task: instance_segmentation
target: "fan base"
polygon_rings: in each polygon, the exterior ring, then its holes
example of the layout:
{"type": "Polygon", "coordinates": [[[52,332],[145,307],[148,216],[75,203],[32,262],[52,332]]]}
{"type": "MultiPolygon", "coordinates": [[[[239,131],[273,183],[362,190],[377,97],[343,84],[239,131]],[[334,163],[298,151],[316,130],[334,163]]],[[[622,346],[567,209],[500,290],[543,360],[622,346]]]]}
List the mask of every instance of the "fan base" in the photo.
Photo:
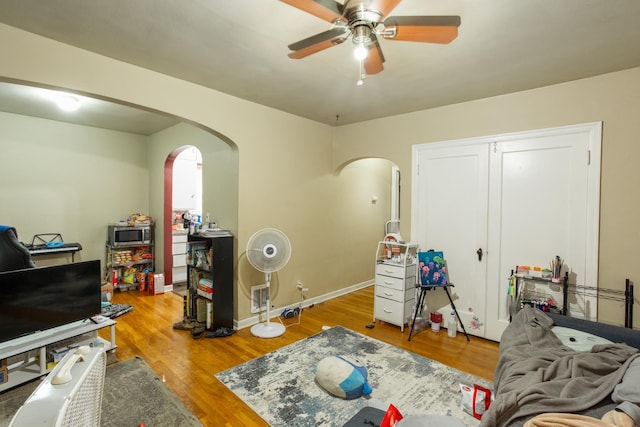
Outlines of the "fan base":
{"type": "Polygon", "coordinates": [[[255,325],[251,327],[251,331],[252,335],[262,338],[272,338],[280,336],[284,334],[286,327],[280,323],[267,322],[269,323],[260,323],[255,325]]]}

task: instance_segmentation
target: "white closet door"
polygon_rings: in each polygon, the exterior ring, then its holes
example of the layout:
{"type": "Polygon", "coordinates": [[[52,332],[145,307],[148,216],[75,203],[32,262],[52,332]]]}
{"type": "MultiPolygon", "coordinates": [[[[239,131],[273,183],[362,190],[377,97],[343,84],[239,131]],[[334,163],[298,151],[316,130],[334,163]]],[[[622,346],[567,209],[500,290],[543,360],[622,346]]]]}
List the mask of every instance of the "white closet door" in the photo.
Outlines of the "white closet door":
{"type": "MultiPolygon", "coordinates": [[[[562,257],[570,274],[570,283],[594,286],[597,282],[601,123],[589,124],[487,137],[417,145],[413,147],[414,172],[412,190],[412,240],[420,244],[420,250],[434,249],[443,251],[447,261],[453,288],[454,301],[467,330],[471,334],[498,341],[509,320],[507,287],[509,274],[518,264],[546,267],[555,255],[562,257]],[[481,262],[476,253],[478,249],[484,250],[481,262]]],[[[594,319],[596,315],[596,303],[583,295],[570,294],[569,309],[572,316],[594,319]]],[[[444,292],[436,291],[427,294],[428,310],[446,313],[451,309],[444,292]]],[[[559,295],[557,287],[551,291],[559,295]]]]}
{"type": "MultiPolygon", "coordinates": [[[[599,133],[599,128],[574,126],[546,131],[538,131],[506,136],[491,144],[490,157],[489,247],[490,256],[487,293],[486,338],[498,340],[509,322],[509,298],[506,292],[509,274],[519,264],[547,268],[555,255],[561,256],[570,272],[570,283],[597,285],[597,224],[591,217],[598,216],[599,186],[593,182],[590,175],[599,169],[599,148],[591,147],[591,131],[599,133]]],[[[590,317],[595,314],[595,301],[589,301],[580,295],[570,294],[569,310],[573,316],[590,317]]],[[[541,291],[563,304],[561,287],[556,285],[543,285],[541,291]]]]}
{"type": "MultiPolygon", "coordinates": [[[[451,291],[458,312],[468,332],[475,335],[484,336],[484,326],[474,320],[478,313],[485,313],[486,258],[479,259],[477,254],[478,248],[486,253],[487,229],[488,144],[477,145],[438,143],[419,146],[425,148],[414,153],[415,169],[418,173],[413,196],[414,210],[419,216],[413,215],[412,240],[419,243],[421,252],[430,249],[443,250],[451,280],[454,285],[451,291]]],[[[447,319],[451,308],[445,293],[437,289],[427,294],[428,311],[441,311],[447,319]]]]}

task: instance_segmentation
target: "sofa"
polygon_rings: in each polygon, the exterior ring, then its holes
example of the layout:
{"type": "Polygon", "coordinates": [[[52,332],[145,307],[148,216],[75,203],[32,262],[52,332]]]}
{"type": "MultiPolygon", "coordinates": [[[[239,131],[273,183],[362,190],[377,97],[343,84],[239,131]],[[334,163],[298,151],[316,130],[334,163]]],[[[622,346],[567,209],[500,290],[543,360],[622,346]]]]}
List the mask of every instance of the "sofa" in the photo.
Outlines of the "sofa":
{"type": "Polygon", "coordinates": [[[548,314],[531,307],[526,307],[519,311],[502,335],[499,353],[499,358],[494,377],[494,389],[495,399],[482,418],[481,427],[508,427],[522,426],[534,416],[550,413],[579,414],[599,419],[612,410],[629,412],[640,420],[640,400],[632,396],[640,396],[640,331],[554,314],[548,314]]]}

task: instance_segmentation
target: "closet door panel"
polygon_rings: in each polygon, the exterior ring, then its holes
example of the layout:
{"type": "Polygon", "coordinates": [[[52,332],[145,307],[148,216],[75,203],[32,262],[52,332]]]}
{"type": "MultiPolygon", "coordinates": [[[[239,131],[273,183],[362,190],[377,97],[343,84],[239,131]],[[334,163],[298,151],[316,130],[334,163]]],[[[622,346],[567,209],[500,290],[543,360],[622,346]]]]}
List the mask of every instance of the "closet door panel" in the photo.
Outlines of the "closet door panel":
{"type": "MultiPolygon", "coordinates": [[[[538,266],[547,269],[551,260],[557,255],[561,257],[571,274],[570,283],[595,283],[596,277],[591,277],[589,261],[594,251],[589,242],[593,231],[588,229],[590,211],[588,207],[593,201],[593,191],[590,187],[589,140],[583,132],[563,128],[552,132],[540,131],[522,134],[513,139],[505,139],[494,143],[490,155],[489,247],[493,255],[488,268],[487,307],[487,339],[499,340],[509,321],[511,299],[506,292],[508,280],[512,270],[518,265],[538,266]]],[[[577,295],[571,305],[573,314],[584,318],[591,304],[577,295]]],[[[550,285],[541,291],[556,299],[559,304],[564,304],[560,297],[562,293],[559,285],[550,285]]]]}
{"type": "MultiPolygon", "coordinates": [[[[412,240],[417,241],[422,252],[431,249],[444,251],[450,280],[455,286],[451,291],[457,310],[469,333],[478,336],[484,336],[483,324],[476,319],[484,316],[485,307],[486,267],[485,256],[480,261],[476,252],[481,248],[486,252],[487,215],[488,149],[486,145],[432,148],[421,151],[418,157],[419,170],[418,183],[419,190],[415,196],[420,214],[412,240]]],[[[448,316],[451,310],[450,304],[444,292],[436,290],[427,294],[427,306],[429,311],[439,311],[448,316]]]]}

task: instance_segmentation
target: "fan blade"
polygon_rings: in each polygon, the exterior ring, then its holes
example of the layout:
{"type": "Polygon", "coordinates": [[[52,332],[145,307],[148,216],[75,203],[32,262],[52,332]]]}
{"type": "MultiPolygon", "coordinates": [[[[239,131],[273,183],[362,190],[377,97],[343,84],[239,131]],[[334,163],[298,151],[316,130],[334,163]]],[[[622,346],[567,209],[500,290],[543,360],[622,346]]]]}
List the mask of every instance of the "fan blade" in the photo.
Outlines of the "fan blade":
{"type": "Polygon", "coordinates": [[[458,27],[461,21],[459,16],[400,16],[396,17],[391,17],[384,21],[384,26],[388,29],[395,27],[395,35],[383,35],[384,38],[391,40],[447,44],[454,40],[458,35],[458,27]]]}
{"type": "Polygon", "coordinates": [[[371,34],[372,42],[367,46],[368,50],[368,55],[364,62],[364,68],[367,75],[371,75],[376,74],[384,70],[383,64],[385,60],[380,46],[377,39],[374,34],[371,34]]]}
{"type": "Polygon", "coordinates": [[[332,0],[280,0],[283,2],[326,21],[333,23],[335,19],[344,20],[342,13],[343,5],[332,0]]]}
{"type": "Polygon", "coordinates": [[[374,10],[380,12],[382,16],[386,16],[399,4],[401,0],[372,0],[367,8],[367,9],[374,10]]]}
{"type": "Polygon", "coordinates": [[[323,32],[289,45],[289,49],[295,51],[288,54],[289,57],[293,59],[300,59],[341,43],[345,41],[350,33],[343,28],[333,28],[333,29],[323,32]]]}

